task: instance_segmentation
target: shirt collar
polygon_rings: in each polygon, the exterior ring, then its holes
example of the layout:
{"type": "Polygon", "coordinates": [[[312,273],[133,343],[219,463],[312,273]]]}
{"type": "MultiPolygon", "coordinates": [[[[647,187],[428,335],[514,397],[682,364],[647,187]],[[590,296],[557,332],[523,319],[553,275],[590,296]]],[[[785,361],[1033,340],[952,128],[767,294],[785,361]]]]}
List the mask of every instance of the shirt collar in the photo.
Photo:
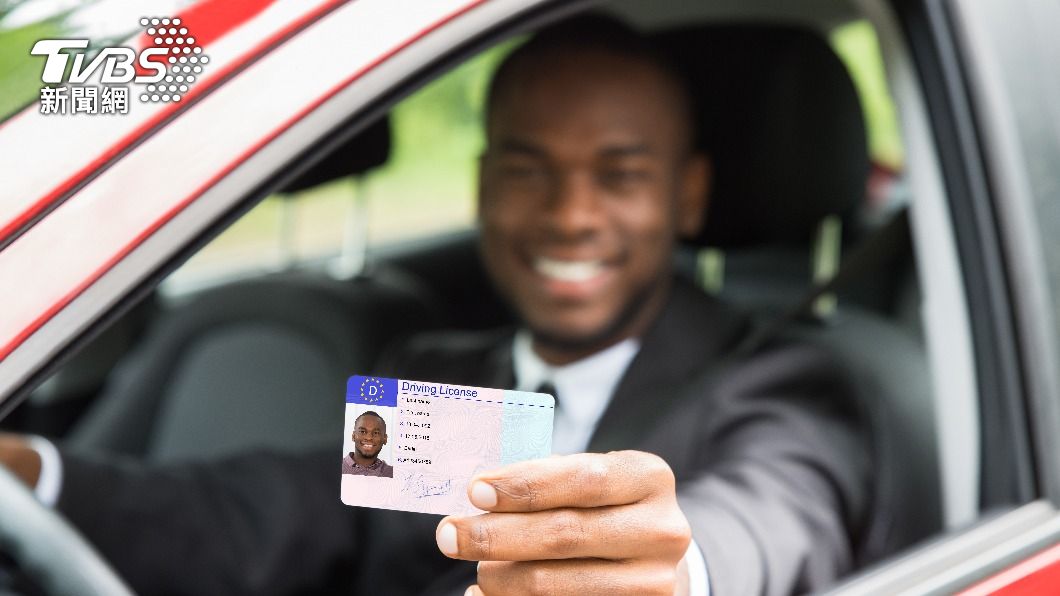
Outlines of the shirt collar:
{"type": "Polygon", "coordinates": [[[374,463],[368,466],[361,466],[357,463],[353,452],[348,453],[348,457],[353,466],[371,470],[375,469],[383,465],[383,460],[377,457],[374,463]]]}
{"type": "Polygon", "coordinates": [[[582,400],[573,398],[579,394],[590,393],[604,396],[605,401],[610,399],[612,393],[639,349],[640,341],[635,338],[629,338],[583,359],[561,366],[553,366],[542,360],[533,350],[531,334],[522,328],[515,335],[512,351],[513,363],[517,390],[534,391],[543,383],[548,381],[553,383],[563,402],[561,407],[577,409],[582,400]]]}

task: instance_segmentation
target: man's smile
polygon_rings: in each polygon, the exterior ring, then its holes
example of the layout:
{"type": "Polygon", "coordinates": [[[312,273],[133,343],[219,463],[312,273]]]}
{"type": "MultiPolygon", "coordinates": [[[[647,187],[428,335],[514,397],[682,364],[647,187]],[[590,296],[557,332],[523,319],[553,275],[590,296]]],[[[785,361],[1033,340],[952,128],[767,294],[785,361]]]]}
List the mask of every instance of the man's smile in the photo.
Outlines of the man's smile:
{"type": "Polygon", "coordinates": [[[525,262],[544,293],[554,298],[566,300],[586,300],[594,297],[614,278],[621,260],[596,257],[561,257],[536,254],[528,257],[525,262]]]}
{"type": "Polygon", "coordinates": [[[541,275],[550,279],[563,282],[587,282],[604,273],[605,269],[604,261],[600,259],[588,260],[562,260],[543,257],[538,257],[533,260],[533,269],[541,275]]]}

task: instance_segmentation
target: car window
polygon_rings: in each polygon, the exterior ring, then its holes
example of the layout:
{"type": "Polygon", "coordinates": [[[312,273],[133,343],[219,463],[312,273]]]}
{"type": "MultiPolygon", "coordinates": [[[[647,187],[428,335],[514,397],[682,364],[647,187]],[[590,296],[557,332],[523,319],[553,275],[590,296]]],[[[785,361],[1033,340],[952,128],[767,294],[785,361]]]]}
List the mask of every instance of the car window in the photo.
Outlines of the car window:
{"type": "MultiPolygon", "coordinates": [[[[515,39],[478,55],[398,103],[391,112],[392,151],[386,164],[361,176],[338,180],[296,193],[269,197],[199,252],[166,282],[163,290],[174,293],[239,276],[337,257],[344,249],[361,250],[409,239],[472,228],[474,222],[476,159],[482,147],[481,113],[486,84],[494,67],[519,41],[515,39]]],[[[910,200],[901,177],[904,155],[893,101],[889,92],[875,30],[867,20],[857,20],[835,28],[828,41],[850,71],[863,105],[873,167],[865,206],[867,213],[886,212],[910,200]]],[[[825,254],[821,260],[835,262],[841,255],[825,254]]],[[[834,253],[834,244],[824,243],[821,250],[834,253]]]]}
{"type": "Polygon", "coordinates": [[[841,25],[831,32],[830,39],[833,48],[846,65],[853,79],[864,110],[869,141],[870,154],[874,162],[892,169],[901,169],[904,161],[904,152],[893,98],[889,90],[877,35],[871,23],[866,20],[857,20],[841,25]]]}
{"type": "Polygon", "coordinates": [[[491,49],[458,66],[398,103],[390,112],[391,150],[387,163],[360,176],[351,176],[294,193],[271,195],[194,256],[166,282],[163,289],[172,293],[237,276],[293,265],[320,262],[336,257],[343,249],[361,251],[376,246],[471,228],[474,221],[477,158],[483,146],[481,119],[487,81],[498,61],[518,42],[512,41],[491,49]]]}
{"type": "Polygon", "coordinates": [[[865,210],[869,221],[878,221],[896,208],[907,205],[911,199],[905,178],[905,153],[894,100],[888,85],[884,62],[876,30],[868,20],[860,19],[838,26],[829,34],[832,47],[847,67],[854,82],[863,108],[872,164],[868,184],[865,210]]]}

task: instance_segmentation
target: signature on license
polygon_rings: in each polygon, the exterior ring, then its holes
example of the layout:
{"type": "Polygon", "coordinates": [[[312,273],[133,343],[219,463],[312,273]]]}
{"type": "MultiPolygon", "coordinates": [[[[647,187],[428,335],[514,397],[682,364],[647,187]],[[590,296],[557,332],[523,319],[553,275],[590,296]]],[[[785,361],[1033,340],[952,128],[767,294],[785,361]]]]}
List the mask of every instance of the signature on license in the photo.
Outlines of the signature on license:
{"type": "Polygon", "coordinates": [[[421,474],[412,474],[406,478],[402,491],[404,493],[409,494],[416,498],[422,498],[450,494],[451,488],[451,479],[439,480],[426,478],[421,474]]]}

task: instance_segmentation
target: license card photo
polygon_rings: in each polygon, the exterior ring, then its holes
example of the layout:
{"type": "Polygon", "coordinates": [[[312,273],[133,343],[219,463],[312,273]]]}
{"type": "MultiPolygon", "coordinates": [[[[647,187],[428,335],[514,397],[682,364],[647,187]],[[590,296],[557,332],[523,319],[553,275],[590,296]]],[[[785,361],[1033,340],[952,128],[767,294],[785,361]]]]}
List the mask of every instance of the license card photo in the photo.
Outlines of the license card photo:
{"type": "Polygon", "coordinates": [[[357,375],[349,378],[347,385],[341,480],[341,501],[347,505],[449,515],[467,515],[481,512],[467,498],[467,484],[476,474],[522,460],[545,457],[550,454],[555,400],[546,394],[357,375]]]}

